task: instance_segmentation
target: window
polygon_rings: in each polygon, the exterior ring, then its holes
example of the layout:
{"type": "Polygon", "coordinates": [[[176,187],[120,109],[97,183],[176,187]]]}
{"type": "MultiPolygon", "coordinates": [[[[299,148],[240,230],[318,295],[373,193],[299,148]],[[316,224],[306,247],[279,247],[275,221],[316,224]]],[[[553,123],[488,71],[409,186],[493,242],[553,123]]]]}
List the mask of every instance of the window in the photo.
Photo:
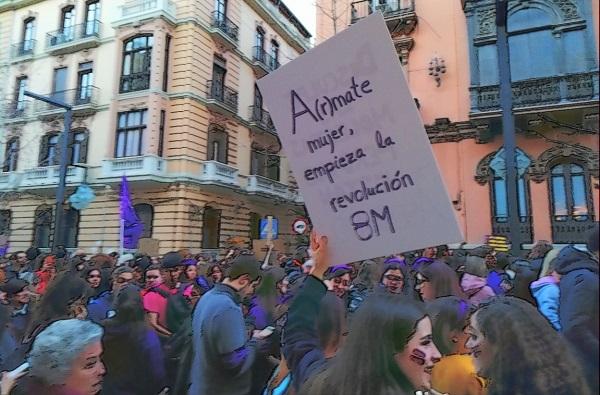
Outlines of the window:
{"type": "Polygon", "coordinates": [[[142,203],[134,205],[134,209],[141,222],[143,223],[143,232],[141,236],[143,238],[151,238],[153,229],[153,214],[154,216],[153,206],[149,204],[142,203]]]}
{"type": "Polygon", "coordinates": [[[132,38],[124,42],[123,50],[122,71],[120,89],[121,93],[143,90],[148,89],[150,84],[151,64],[151,60],[153,41],[153,35],[140,35],[132,38]]]}
{"type": "MultiPolygon", "coordinates": [[[[508,204],[505,156],[504,148],[501,148],[492,158],[489,165],[492,178],[491,187],[494,222],[498,223],[504,223],[508,222],[508,204]]],[[[515,154],[515,158],[518,170],[518,183],[517,187],[518,207],[520,222],[529,222],[529,197],[528,184],[525,178],[525,174],[531,162],[528,156],[521,150],[517,148],[515,154]]]]}
{"type": "Polygon", "coordinates": [[[158,147],[157,151],[157,155],[161,157],[164,155],[164,138],[165,138],[164,134],[165,130],[166,114],[165,110],[161,110],[160,114],[159,135],[158,147]]]}
{"type": "Polygon", "coordinates": [[[33,51],[34,44],[35,30],[35,18],[29,18],[24,21],[23,30],[23,43],[22,50],[23,54],[28,53],[33,51]]]}
{"type": "Polygon", "coordinates": [[[4,172],[16,171],[17,169],[18,158],[19,148],[19,139],[15,136],[6,143],[4,160],[3,167],[4,172]]]}
{"type": "Polygon", "coordinates": [[[270,65],[269,65],[273,70],[278,68],[279,66],[279,45],[277,41],[273,40],[271,42],[271,60],[272,64],[270,65]]]}
{"type": "Polygon", "coordinates": [[[63,38],[62,40],[65,42],[73,40],[74,36],[75,17],[75,13],[74,6],[66,6],[61,11],[61,31],[63,38]]]}
{"type": "Polygon", "coordinates": [[[59,101],[65,102],[66,97],[68,70],[65,66],[62,68],[58,68],[54,70],[54,72],[52,98],[59,101]]]}
{"type": "Polygon", "coordinates": [[[214,249],[219,248],[220,231],[221,221],[221,210],[215,209],[208,206],[204,208],[203,216],[202,239],[202,248],[207,249],[214,249]]]}
{"type": "Polygon", "coordinates": [[[215,0],[215,10],[217,13],[217,18],[219,22],[223,22],[227,13],[227,0],[215,0]]]}
{"type": "Polygon", "coordinates": [[[225,61],[222,57],[215,56],[213,64],[212,82],[209,94],[211,98],[221,101],[225,101],[225,87],[226,65],[225,61]]]}
{"type": "Polygon", "coordinates": [[[80,63],[78,69],[78,75],[77,96],[76,100],[78,104],[82,104],[89,103],[92,97],[93,87],[93,62],[87,62],[83,63],[80,63]]]}
{"type": "Polygon", "coordinates": [[[166,38],[165,47],[165,48],[164,70],[163,71],[163,86],[162,88],[164,92],[167,92],[168,86],[169,64],[170,50],[171,40],[171,36],[167,34],[166,38]]]}
{"type": "Polygon", "coordinates": [[[259,26],[256,30],[255,42],[254,51],[254,59],[263,63],[265,63],[265,56],[264,45],[265,31],[259,26]]]}
{"type": "Polygon", "coordinates": [[[64,227],[63,242],[66,248],[76,248],[78,239],[80,216],[79,211],[73,208],[69,208],[64,211],[64,227]]]}
{"type": "Polygon", "coordinates": [[[123,112],[118,114],[118,125],[115,152],[115,157],[140,156],[142,153],[142,142],[144,130],[146,129],[147,114],[147,110],[136,110],[138,111],[123,112]]]}
{"type": "Polygon", "coordinates": [[[249,215],[250,238],[252,240],[256,240],[260,239],[260,221],[262,217],[258,214],[254,212],[250,212],[249,215]]]}
{"type": "Polygon", "coordinates": [[[551,193],[553,217],[554,221],[561,222],[572,220],[580,222],[591,220],[589,205],[589,195],[586,175],[583,167],[574,163],[556,164],[551,170],[551,193]]]}
{"type": "Polygon", "coordinates": [[[95,35],[99,34],[100,22],[100,1],[88,1],[86,5],[86,12],[85,27],[84,32],[86,37],[87,36],[95,35]]]}
{"type": "Polygon", "coordinates": [[[0,210],[0,235],[8,235],[10,232],[11,215],[11,211],[9,210],[0,210]]]}
{"type": "Polygon", "coordinates": [[[261,93],[257,85],[255,83],[254,90],[254,106],[258,109],[262,109],[263,107],[263,98],[261,93]]]}
{"type": "Polygon", "coordinates": [[[50,133],[43,136],[41,142],[38,162],[40,167],[43,167],[57,165],[59,162],[58,148],[59,148],[59,133],[50,133]]]}
{"type": "Polygon", "coordinates": [[[27,76],[17,77],[16,82],[14,100],[15,105],[15,109],[19,112],[23,112],[26,106],[26,102],[24,94],[27,86],[27,76]]]}
{"type": "Polygon", "coordinates": [[[280,178],[280,157],[275,154],[271,154],[265,151],[254,149],[251,153],[251,174],[257,175],[278,181],[280,178]]]}
{"type": "Polygon", "coordinates": [[[76,131],[69,134],[69,164],[86,163],[87,157],[88,133],[85,131],[76,131]]]}
{"type": "Polygon", "coordinates": [[[33,246],[39,248],[50,248],[50,240],[52,231],[53,213],[52,207],[47,205],[43,205],[38,207],[35,211],[34,218],[34,223],[33,246]]]}
{"type": "Polygon", "coordinates": [[[228,136],[227,132],[223,129],[214,125],[210,125],[208,135],[207,160],[211,160],[220,162],[226,164],[228,160],[227,154],[228,148],[228,136]]]}

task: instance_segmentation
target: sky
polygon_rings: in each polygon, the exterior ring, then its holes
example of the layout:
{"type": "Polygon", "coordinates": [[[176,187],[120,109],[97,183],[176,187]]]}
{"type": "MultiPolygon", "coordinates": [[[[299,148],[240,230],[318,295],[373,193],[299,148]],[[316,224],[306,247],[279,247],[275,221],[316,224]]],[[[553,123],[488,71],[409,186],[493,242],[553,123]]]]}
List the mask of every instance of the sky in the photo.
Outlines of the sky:
{"type": "Polygon", "coordinates": [[[315,34],[316,18],[314,0],[285,0],[283,1],[294,14],[313,36],[314,38],[315,34]]]}

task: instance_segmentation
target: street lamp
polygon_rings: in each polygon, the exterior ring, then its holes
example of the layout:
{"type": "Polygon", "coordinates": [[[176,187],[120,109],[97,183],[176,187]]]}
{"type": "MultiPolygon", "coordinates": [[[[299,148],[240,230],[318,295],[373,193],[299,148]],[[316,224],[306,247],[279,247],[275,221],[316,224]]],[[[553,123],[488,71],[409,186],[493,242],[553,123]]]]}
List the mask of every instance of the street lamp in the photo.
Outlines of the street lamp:
{"type": "Polygon", "coordinates": [[[508,0],[496,0],[497,51],[498,55],[499,77],[499,90],[502,115],[503,142],[505,154],[506,178],[506,185],[508,205],[508,219],[511,248],[511,253],[517,256],[520,252],[521,245],[520,224],[520,214],[518,205],[517,176],[515,154],[516,143],[515,139],[515,124],[514,120],[510,63],[507,29],[508,0]]]}
{"type": "Polygon", "coordinates": [[[65,197],[66,179],[68,160],[67,152],[68,148],[68,136],[71,128],[72,112],[72,106],[62,101],[57,100],[53,98],[41,95],[28,91],[24,91],[24,95],[32,98],[66,110],[64,116],[64,127],[59,140],[60,159],[59,166],[59,183],[56,193],[55,222],[53,238],[52,244],[52,248],[62,244],[64,215],[63,205],[65,197]]]}

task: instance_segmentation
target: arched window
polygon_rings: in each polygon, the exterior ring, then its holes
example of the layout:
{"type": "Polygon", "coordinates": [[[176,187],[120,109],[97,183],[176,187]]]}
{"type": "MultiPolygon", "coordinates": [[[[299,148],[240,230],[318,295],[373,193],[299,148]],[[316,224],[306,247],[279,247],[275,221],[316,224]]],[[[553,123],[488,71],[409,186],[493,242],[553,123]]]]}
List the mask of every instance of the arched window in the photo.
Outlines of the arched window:
{"type": "Polygon", "coordinates": [[[68,248],[76,248],[77,246],[79,229],[80,215],[79,211],[73,208],[70,208],[64,211],[63,244],[68,248]]]}
{"type": "Polygon", "coordinates": [[[148,89],[150,84],[151,64],[151,59],[153,43],[153,35],[138,35],[124,42],[123,48],[122,71],[120,89],[121,93],[143,90],[148,89]]]}
{"type": "Polygon", "coordinates": [[[226,131],[220,127],[215,125],[210,125],[208,135],[207,160],[217,161],[226,164],[228,160],[228,135],[226,131]]]}
{"type": "Polygon", "coordinates": [[[214,249],[219,248],[220,231],[221,223],[221,210],[215,209],[209,206],[205,206],[203,214],[202,241],[202,248],[207,249],[214,249]]]}
{"type": "Polygon", "coordinates": [[[50,248],[50,241],[52,233],[53,213],[52,207],[47,205],[43,205],[38,207],[35,211],[34,216],[34,223],[33,246],[39,248],[50,248]]]}
{"type": "Polygon", "coordinates": [[[252,240],[256,240],[260,239],[260,221],[262,217],[257,213],[253,212],[249,212],[249,217],[250,239],[252,240]]]}
{"type": "Polygon", "coordinates": [[[4,159],[3,168],[4,172],[16,171],[17,169],[19,148],[19,141],[18,137],[13,137],[6,143],[4,159]]]}
{"type": "Polygon", "coordinates": [[[40,167],[43,167],[57,165],[59,162],[59,133],[49,133],[43,136],[41,142],[38,162],[40,167]]]}
{"type": "Polygon", "coordinates": [[[69,144],[70,155],[69,156],[71,165],[79,163],[86,163],[87,157],[88,133],[85,131],[75,131],[69,134],[70,139],[69,144]]]}
{"type": "Polygon", "coordinates": [[[149,204],[142,203],[134,205],[134,209],[137,215],[143,224],[144,228],[143,227],[143,232],[141,236],[143,238],[151,238],[153,231],[153,219],[154,213],[153,206],[149,204]]]}

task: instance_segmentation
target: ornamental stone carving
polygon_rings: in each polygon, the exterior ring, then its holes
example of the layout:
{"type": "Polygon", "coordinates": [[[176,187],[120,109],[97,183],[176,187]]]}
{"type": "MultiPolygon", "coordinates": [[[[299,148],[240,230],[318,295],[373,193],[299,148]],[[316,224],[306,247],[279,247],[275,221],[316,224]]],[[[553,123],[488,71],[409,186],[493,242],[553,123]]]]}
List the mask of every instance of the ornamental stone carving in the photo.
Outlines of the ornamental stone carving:
{"type": "Polygon", "coordinates": [[[540,183],[546,180],[550,170],[550,166],[555,162],[561,159],[577,159],[583,162],[583,163],[591,175],[597,179],[599,176],[599,163],[600,157],[598,152],[579,144],[561,144],[553,147],[543,152],[533,163],[530,169],[531,178],[535,183],[540,183]]]}

